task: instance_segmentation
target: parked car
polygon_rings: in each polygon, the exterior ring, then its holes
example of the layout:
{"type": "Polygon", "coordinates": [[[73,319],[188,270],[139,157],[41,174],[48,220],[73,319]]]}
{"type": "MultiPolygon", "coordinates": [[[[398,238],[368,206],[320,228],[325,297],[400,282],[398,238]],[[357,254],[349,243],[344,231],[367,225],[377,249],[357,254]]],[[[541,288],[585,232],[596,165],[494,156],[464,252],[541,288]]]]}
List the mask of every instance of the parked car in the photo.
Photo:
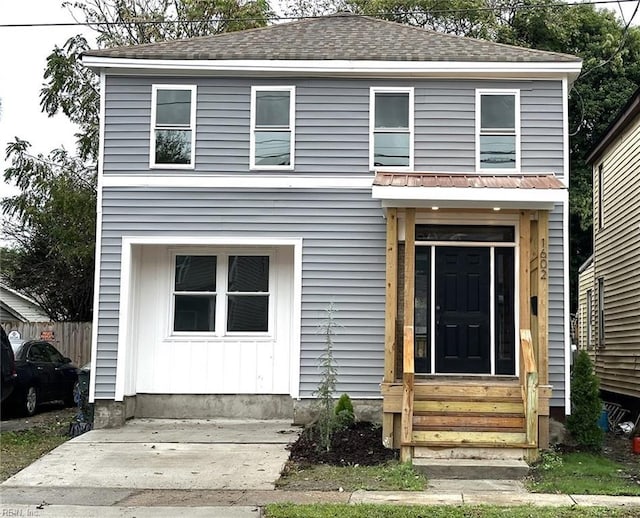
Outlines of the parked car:
{"type": "Polygon", "coordinates": [[[45,341],[33,340],[24,342],[15,349],[15,354],[17,381],[11,401],[20,412],[29,416],[33,415],[42,403],[57,401],[63,401],[66,406],[74,406],[74,389],[78,381],[78,368],[74,366],[69,358],[63,356],[53,345],[45,341]]]}
{"type": "Polygon", "coordinates": [[[1,377],[0,400],[2,403],[10,396],[14,389],[17,377],[14,354],[10,341],[4,329],[0,325],[1,345],[0,365],[1,373],[1,377]]]}

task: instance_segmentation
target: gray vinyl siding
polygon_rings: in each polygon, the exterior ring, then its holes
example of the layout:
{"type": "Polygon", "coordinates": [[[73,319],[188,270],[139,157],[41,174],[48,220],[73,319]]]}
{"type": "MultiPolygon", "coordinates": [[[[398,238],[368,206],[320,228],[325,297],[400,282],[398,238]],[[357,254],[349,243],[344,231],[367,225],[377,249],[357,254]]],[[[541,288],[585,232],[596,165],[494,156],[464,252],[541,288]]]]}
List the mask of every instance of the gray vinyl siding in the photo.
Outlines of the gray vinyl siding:
{"type": "MultiPolygon", "coordinates": [[[[562,81],[494,81],[438,79],[399,80],[294,78],[260,79],[199,77],[195,78],[107,76],[104,173],[109,174],[149,174],[149,151],[152,84],[197,84],[196,154],[194,174],[253,174],[249,169],[250,98],[251,85],[296,85],[296,103],[295,171],[287,174],[335,175],[360,175],[369,173],[369,100],[371,86],[414,87],[415,141],[415,170],[463,172],[475,171],[475,92],[477,88],[520,89],[522,170],[526,172],[552,172],[561,175],[563,171],[562,106],[562,81]]],[[[172,174],[171,170],[153,169],[153,175],[172,174]]],[[[281,175],[282,171],[264,172],[260,175],[281,175]]]]}
{"type": "Polygon", "coordinates": [[[549,382],[553,388],[550,406],[565,407],[565,335],[564,309],[565,305],[564,288],[564,278],[563,213],[562,205],[556,205],[549,217],[549,313],[548,335],[549,361],[549,382]]]}
{"type": "Polygon", "coordinates": [[[339,373],[338,392],[347,392],[353,397],[380,397],[379,385],[383,374],[384,352],[385,223],[379,201],[371,199],[371,191],[279,190],[244,191],[240,190],[105,188],[103,192],[103,221],[96,386],[96,398],[114,398],[118,330],[121,235],[147,236],[288,237],[303,238],[302,309],[301,331],[300,390],[302,398],[311,396],[319,381],[318,358],[324,350],[324,339],[317,329],[330,302],[335,304],[339,326],[335,340],[334,351],[339,373]]]}
{"type": "MultiPolygon", "coordinates": [[[[114,398],[118,330],[121,237],[125,235],[148,236],[226,236],[303,237],[303,250],[300,391],[302,397],[311,396],[319,381],[318,359],[325,345],[317,328],[330,301],[336,305],[339,327],[334,351],[339,371],[338,392],[346,392],[355,397],[380,397],[379,386],[383,375],[384,348],[385,224],[379,202],[371,199],[370,190],[339,191],[319,190],[264,190],[247,192],[238,190],[106,188],[103,193],[103,222],[96,387],[96,398],[114,398]]],[[[562,222],[562,206],[557,206],[550,216],[549,352],[550,382],[553,386],[552,406],[564,406],[564,292],[562,222]]]]}

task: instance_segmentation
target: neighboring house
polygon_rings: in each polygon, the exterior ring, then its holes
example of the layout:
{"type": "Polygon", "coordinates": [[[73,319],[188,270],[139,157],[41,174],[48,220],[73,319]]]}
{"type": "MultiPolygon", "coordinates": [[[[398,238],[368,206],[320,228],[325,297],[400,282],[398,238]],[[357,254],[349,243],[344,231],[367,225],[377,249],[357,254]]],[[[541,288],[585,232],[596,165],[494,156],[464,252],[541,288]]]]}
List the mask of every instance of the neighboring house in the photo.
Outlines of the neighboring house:
{"type": "Polygon", "coordinates": [[[403,458],[425,454],[431,446],[519,447],[524,456],[547,442],[549,408],[562,415],[569,406],[568,203],[567,95],[582,66],[579,58],[453,36],[360,16],[339,15],[214,36],[87,52],[82,62],[101,76],[101,165],[99,174],[97,266],[91,400],[96,402],[96,427],[121,424],[126,417],[206,417],[223,415],[306,419],[320,379],[319,359],[326,347],[320,327],[331,302],[337,310],[333,352],[338,368],[337,392],[351,395],[358,413],[368,409],[382,422],[385,445],[402,447],[403,458]]]}
{"type": "Polygon", "coordinates": [[[637,409],[640,407],[640,87],[620,111],[586,158],[593,169],[593,213],[594,251],[591,265],[583,266],[579,281],[581,288],[580,312],[585,314],[586,334],[592,338],[582,344],[591,349],[600,385],[604,391],[635,398],[637,409]],[[587,313],[587,306],[591,307],[590,322],[587,313]]]}
{"type": "Polygon", "coordinates": [[[593,319],[595,315],[593,306],[594,298],[593,283],[594,279],[593,274],[593,254],[580,266],[578,274],[578,295],[577,334],[578,348],[590,350],[594,348],[594,342],[593,329],[594,331],[593,319]]]}
{"type": "Polygon", "coordinates": [[[0,322],[49,322],[51,319],[38,303],[30,298],[0,283],[0,322]]]}

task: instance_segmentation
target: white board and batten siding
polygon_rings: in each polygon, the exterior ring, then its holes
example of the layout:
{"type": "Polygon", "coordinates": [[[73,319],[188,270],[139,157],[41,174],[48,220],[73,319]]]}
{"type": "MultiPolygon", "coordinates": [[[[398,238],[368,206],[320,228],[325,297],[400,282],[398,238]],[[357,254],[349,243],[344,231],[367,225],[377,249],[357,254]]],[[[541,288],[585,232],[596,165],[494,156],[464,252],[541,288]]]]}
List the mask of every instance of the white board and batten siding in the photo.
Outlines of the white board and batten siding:
{"type": "MultiPolygon", "coordinates": [[[[404,80],[293,78],[270,79],[106,76],[104,168],[105,179],[121,176],[134,177],[190,176],[283,177],[283,172],[249,170],[250,92],[252,85],[292,85],[296,87],[296,117],[295,170],[285,173],[293,178],[351,177],[373,179],[369,166],[369,95],[371,86],[415,87],[415,169],[419,171],[468,172],[475,170],[475,92],[477,88],[520,89],[522,171],[563,174],[562,81],[523,81],[428,79],[404,80]],[[190,171],[148,170],[152,84],[197,84],[196,168],[190,171]]],[[[337,390],[355,397],[380,397],[379,384],[382,378],[384,350],[385,223],[380,203],[371,199],[371,189],[237,189],[180,187],[179,181],[170,187],[121,187],[111,184],[103,189],[102,245],[96,385],[95,398],[114,398],[118,331],[121,237],[126,236],[254,236],[298,238],[303,240],[299,395],[310,398],[319,381],[318,359],[324,348],[324,338],[317,332],[329,302],[335,303],[339,325],[334,352],[340,372],[337,390]]],[[[550,218],[550,380],[554,387],[552,405],[564,406],[564,332],[563,207],[557,205],[550,218]]]]}

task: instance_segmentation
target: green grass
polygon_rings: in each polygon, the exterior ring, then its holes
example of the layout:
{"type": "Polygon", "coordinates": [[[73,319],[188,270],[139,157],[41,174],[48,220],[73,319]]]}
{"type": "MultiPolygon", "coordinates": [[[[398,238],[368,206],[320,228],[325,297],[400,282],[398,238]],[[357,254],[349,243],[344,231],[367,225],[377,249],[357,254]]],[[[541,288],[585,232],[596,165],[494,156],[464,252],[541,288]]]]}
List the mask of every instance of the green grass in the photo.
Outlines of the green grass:
{"type": "Polygon", "coordinates": [[[285,469],[282,477],[278,480],[277,485],[278,489],[301,490],[319,490],[332,491],[341,488],[346,491],[365,490],[399,490],[420,491],[426,487],[426,477],[414,471],[410,465],[397,462],[390,462],[384,465],[374,466],[349,466],[341,467],[325,465],[314,465],[307,468],[300,468],[290,464],[285,469]]]}
{"type": "Polygon", "coordinates": [[[638,508],[630,508],[622,509],[595,507],[554,507],[520,506],[512,507],[490,506],[411,506],[364,504],[360,505],[338,504],[311,504],[307,505],[285,504],[269,504],[266,508],[266,518],[430,518],[599,518],[603,517],[612,518],[630,518],[638,516],[638,508]]]}
{"type": "Polygon", "coordinates": [[[0,464],[0,481],[4,481],[42,456],[69,439],[70,438],[59,429],[53,429],[50,427],[41,427],[22,431],[12,432],[4,432],[0,433],[0,457],[2,461],[0,464]]]}
{"type": "Polygon", "coordinates": [[[541,463],[535,468],[532,479],[527,484],[530,491],[545,493],[580,494],[627,495],[640,495],[640,486],[627,476],[623,466],[600,455],[588,453],[571,453],[560,456],[552,453],[544,455],[541,463]]]}

